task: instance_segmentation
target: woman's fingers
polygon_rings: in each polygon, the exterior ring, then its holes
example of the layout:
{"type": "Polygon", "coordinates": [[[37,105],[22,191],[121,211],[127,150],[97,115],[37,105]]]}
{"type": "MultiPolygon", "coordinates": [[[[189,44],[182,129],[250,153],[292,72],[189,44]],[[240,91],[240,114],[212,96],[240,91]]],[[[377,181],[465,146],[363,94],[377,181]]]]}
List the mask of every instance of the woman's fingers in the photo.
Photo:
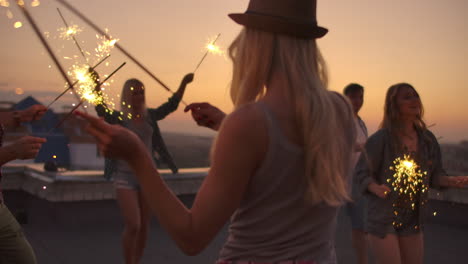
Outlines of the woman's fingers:
{"type": "Polygon", "coordinates": [[[90,124],[89,124],[85,127],[85,131],[86,131],[90,134],[96,138],[100,145],[101,144],[108,144],[110,140],[109,136],[105,133],[90,124]]]}
{"type": "Polygon", "coordinates": [[[193,111],[197,111],[211,107],[212,106],[208,103],[204,102],[200,103],[192,103],[186,106],[184,110],[184,112],[193,111]]]}
{"type": "Polygon", "coordinates": [[[108,135],[111,130],[111,125],[107,124],[105,121],[100,118],[96,117],[90,115],[79,111],[75,111],[74,113],[78,116],[79,116],[88,121],[90,124],[92,126],[104,133],[108,135]]]}

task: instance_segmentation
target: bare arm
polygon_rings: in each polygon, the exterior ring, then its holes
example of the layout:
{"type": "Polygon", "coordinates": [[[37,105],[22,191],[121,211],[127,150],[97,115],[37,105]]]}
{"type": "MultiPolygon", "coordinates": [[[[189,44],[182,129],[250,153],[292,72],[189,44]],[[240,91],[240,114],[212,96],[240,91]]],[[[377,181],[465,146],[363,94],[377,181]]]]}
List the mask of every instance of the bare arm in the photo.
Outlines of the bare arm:
{"type": "Polygon", "coordinates": [[[245,107],[228,116],[222,126],[213,151],[212,166],[197,195],[192,209],[187,209],[168,188],[160,177],[153,177],[158,173],[151,159],[135,135],[129,136],[130,132],[123,132],[123,128],[109,127],[93,117],[85,116],[91,122],[90,133],[96,136],[104,152],[110,155],[121,152],[112,148],[116,147],[111,142],[120,142],[119,145],[136,145],[137,149],[131,151],[129,156],[128,146],[126,150],[122,149],[121,153],[135,171],[150,207],[161,223],[181,249],[187,254],[192,255],[196,254],[206,247],[238,207],[243,196],[250,178],[263,158],[266,150],[266,130],[263,120],[255,110],[245,107]],[[123,139],[116,136],[108,136],[117,133],[125,134],[127,139],[123,139]],[[121,143],[129,140],[134,143],[121,143]],[[133,141],[138,141],[138,145],[133,141]]]}
{"type": "Polygon", "coordinates": [[[25,136],[15,141],[9,145],[0,148],[0,166],[6,163],[16,159],[30,159],[35,157],[41,148],[42,144],[46,142],[46,138],[41,138],[29,136],[25,136]]]}
{"type": "Polygon", "coordinates": [[[9,112],[0,112],[0,123],[1,123],[6,126],[11,127],[15,127],[20,125],[20,123],[24,122],[28,122],[36,120],[38,120],[44,115],[47,110],[47,108],[46,107],[42,105],[36,104],[24,110],[13,111],[9,112]]]}
{"type": "Polygon", "coordinates": [[[148,113],[150,116],[153,122],[158,121],[163,119],[168,115],[173,112],[177,109],[185,91],[186,87],[189,83],[193,81],[193,75],[194,74],[190,73],[186,75],[185,75],[180,85],[178,90],[168,99],[169,100],[156,108],[148,108],[148,113]]]}
{"type": "Polygon", "coordinates": [[[441,176],[439,180],[439,184],[444,187],[463,188],[468,186],[468,176],[441,176]]]}

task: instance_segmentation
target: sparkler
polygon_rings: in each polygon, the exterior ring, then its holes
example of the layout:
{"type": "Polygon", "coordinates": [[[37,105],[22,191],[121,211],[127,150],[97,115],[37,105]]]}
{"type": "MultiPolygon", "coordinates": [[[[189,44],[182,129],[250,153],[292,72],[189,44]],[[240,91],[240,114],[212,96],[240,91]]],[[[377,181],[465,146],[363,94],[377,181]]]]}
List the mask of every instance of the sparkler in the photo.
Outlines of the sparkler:
{"type": "MultiPolygon", "coordinates": [[[[74,82],[53,100],[47,107],[48,108],[61,97],[75,85],[77,84],[79,80],[77,80],[74,82]]],[[[111,56],[109,55],[105,57],[95,65],[92,67],[88,69],[93,70],[97,67],[109,57],[111,56]]]]}
{"type": "MultiPolygon", "coordinates": [[[[31,15],[29,13],[25,6],[23,1],[17,1],[17,5],[22,11],[28,21],[31,25],[35,33],[47,51],[49,55],[59,70],[62,76],[65,80],[68,85],[73,89],[73,85],[71,81],[69,79],[65,71],[52,50],[43,36],[40,32],[41,32],[31,15]]],[[[80,101],[80,99],[78,95],[74,94],[76,98],[80,101]]],[[[85,108],[83,108],[84,112],[87,112],[85,108]]]]}
{"type": "Polygon", "coordinates": [[[126,64],[126,62],[124,62],[101,82],[96,84],[95,79],[89,74],[89,70],[86,68],[87,74],[79,73],[80,76],[77,76],[78,80],[83,82],[86,84],[82,86],[76,91],[81,94],[82,98],[78,104],[66,115],[50,130],[49,129],[48,136],[56,129],[62,125],[64,121],[70,117],[74,111],[86,101],[87,101],[93,104],[98,104],[103,102],[101,96],[99,96],[95,90],[95,87],[103,85],[110,78],[126,64]],[[92,85],[89,83],[92,82],[92,85]]]}
{"type": "Polygon", "coordinates": [[[95,90],[95,87],[103,85],[110,78],[126,64],[126,62],[124,62],[101,82],[96,84],[96,80],[97,81],[89,69],[90,68],[84,67],[76,70],[74,73],[80,84],[80,85],[76,91],[79,93],[82,98],[94,105],[103,103],[103,99],[102,96],[98,95],[95,90]]]}
{"type": "Polygon", "coordinates": [[[192,72],[195,73],[202,63],[206,57],[210,52],[216,54],[222,54],[222,52],[219,47],[215,45],[215,44],[218,39],[220,35],[220,32],[215,38],[213,41],[209,41],[207,45],[206,46],[206,51],[204,55],[199,62],[195,68],[196,69],[192,72]]]}
{"type": "MultiPolygon", "coordinates": [[[[390,170],[394,171],[393,178],[386,181],[392,184],[393,190],[398,196],[397,200],[393,203],[394,214],[396,218],[393,224],[397,229],[404,225],[404,218],[412,214],[411,211],[415,211],[419,202],[420,194],[427,192],[428,186],[424,184],[424,178],[427,174],[427,172],[422,172],[419,167],[419,166],[410,156],[405,154],[403,158],[399,157],[393,161],[394,165],[390,167],[390,170]]],[[[415,228],[419,228],[416,225],[415,228]]]]}
{"type": "MultiPolygon", "coordinates": [[[[89,19],[66,1],[64,0],[56,0],[63,5],[70,11],[79,17],[90,26],[96,30],[99,33],[109,40],[113,40],[112,39],[106,32],[101,29],[89,19]]],[[[171,89],[151,72],[142,64],[134,57],[120,45],[118,43],[114,43],[116,48],[118,49],[131,60],[139,67],[145,72],[149,75],[164,88],[168,91],[172,93],[174,93],[171,89]]]]}

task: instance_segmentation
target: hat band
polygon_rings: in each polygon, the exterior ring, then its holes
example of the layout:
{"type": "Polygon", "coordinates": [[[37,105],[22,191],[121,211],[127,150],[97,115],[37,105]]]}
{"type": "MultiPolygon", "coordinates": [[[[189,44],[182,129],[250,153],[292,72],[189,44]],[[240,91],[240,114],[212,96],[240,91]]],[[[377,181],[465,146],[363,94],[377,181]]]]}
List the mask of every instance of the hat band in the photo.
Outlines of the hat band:
{"type": "Polygon", "coordinates": [[[281,19],[284,20],[288,20],[294,23],[294,22],[301,23],[305,23],[317,26],[317,22],[316,20],[310,21],[305,20],[296,18],[282,16],[266,13],[259,12],[248,10],[244,13],[247,14],[264,16],[281,19]]]}

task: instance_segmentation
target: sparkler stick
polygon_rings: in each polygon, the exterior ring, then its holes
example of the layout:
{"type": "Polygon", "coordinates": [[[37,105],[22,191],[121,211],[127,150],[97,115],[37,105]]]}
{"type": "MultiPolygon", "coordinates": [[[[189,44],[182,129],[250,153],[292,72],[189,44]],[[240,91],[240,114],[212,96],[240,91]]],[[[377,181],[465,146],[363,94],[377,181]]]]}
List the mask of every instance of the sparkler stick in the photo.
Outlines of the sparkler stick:
{"type": "MultiPolygon", "coordinates": [[[[79,103],[66,115],[50,130],[49,129],[48,135],[49,135],[57,128],[61,126],[66,119],[68,119],[75,110],[84,103],[85,99],[81,99],[79,103]]],[[[97,85],[101,86],[103,84],[110,78],[126,64],[126,62],[124,62],[116,69],[110,74],[101,82],[97,85]]]]}
{"type": "Polygon", "coordinates": [[[53,128],[49,130],[46,137],[48,136],[56,129],[60,126],[61,126],[64,121],[69,117],[70,117],[75,110],[84,103],[84,99],[82,99],[73,109],[56,124],[53,128]]]}
{"type": "MultiPolygon", "coordinates": [[[[89,19],[66,1],[64,0],[56,0],[63,5],[70,11],[79,17],[90,26],[93,28],[102,35],[106,37],[107,39],[111,39],[111,38],[106,32],[101,29],[89,19]]],[[[115,43],[115,46],[139,67],[149,75],[164,88],[168,91],[172,93],[174,93],[171,89],[151,72],[142,64],[127,51],[120,45],[117,43],[115,43]]]]}
{"type": "MultiPolygon", "coordinates": [[[[47,51],[49,55],[59,70],[62,76],[69,85],[73,90],[73,85],[71,81],[69,79],[65,71],[52,50],[45,39],[40,32],[41,32],[31,15],[30,15],[23,2],[23,4],[22,5],[20,1],[17,1],[17,4],[22,11],[28,21],[31,25],[35,33],[47,51]]],[[[80,102],[80,98],[75,94],[76,97],[80,102]]],[[[82,109],[86,112],[87,112],[85,108],[82,109]]]]}
{"type": "MultiPolygon", "coordinates": [[[[208,53],[209,53],[210,49],[208,47],[204,55],[201,59],[199,63],[197,65],[194,71],[192,72],[195,73],[204,60],[208,53]]],[[[213,46],[216,42],[220,35],[220,32],[216,37],[209,45],[213,46]]]]}
{"type": "MultiPolygon", "coordinates": [[[[85,55],[83,50],[76,39],[74,35],[73,34],[72,38],[75,44],[79,50],[81,54],[87,63],[87,61],[88,61],[85,55]]],[[[61,12],[59,8],[57,8],[57,10],[59,14],[67,29],[69,29],[70,28],[67,22],[61,12]]]]}
{"type": "MultiPolygon", "coordinates": [[[[73,83],[54,99],[47,107],[48,108],[62,96],[68,91],[75,85],[78,83],[78,80],[73,83]]],[[[89,69],[93,70],[109,57],[111,56],[109,55],[105,57],[99,62],[94,66],[89,69]]]]}
{"type": "Polygon", "coordinates": [[[110,74],[101,82],[100,81],[99,86],[103,84],[113,75],[123,67],[126,63],[125,61],[124,63],[123,63],[116,69],[110,74]]]}

